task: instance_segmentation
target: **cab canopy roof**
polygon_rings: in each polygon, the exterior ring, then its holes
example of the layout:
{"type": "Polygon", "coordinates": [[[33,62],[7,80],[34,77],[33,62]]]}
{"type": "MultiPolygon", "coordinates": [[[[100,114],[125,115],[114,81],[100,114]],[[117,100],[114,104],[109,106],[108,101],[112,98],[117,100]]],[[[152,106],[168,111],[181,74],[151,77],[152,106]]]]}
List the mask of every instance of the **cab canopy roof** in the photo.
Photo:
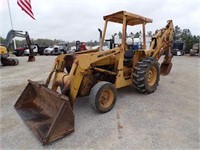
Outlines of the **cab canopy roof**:
{"type": "Polygon", "coordinates": [[[104,20],[118,23],[123,24],[123,16],[126,16],[127,20],[127,25],[132,25],[130,26],[146,23],[152,23],[153,21],[153,20],[139,15],[131,13],[124,11],[120,11],[103,17],[104,19],[104,20]]]}

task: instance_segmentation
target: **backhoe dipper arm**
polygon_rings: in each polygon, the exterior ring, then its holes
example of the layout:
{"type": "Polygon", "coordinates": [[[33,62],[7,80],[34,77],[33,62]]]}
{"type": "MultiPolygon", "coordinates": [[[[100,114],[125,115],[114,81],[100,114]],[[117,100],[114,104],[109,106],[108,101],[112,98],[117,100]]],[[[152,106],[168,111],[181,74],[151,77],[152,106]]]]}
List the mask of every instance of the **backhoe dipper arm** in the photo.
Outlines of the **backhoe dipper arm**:
{"type": "Polygon", "coordinates": [[[32,48],[31,47],[31,43],[32,45],[29,35],[27,31],[25,32],[25,36],[27,43],[28,47],[30,51],[30,56],[34,56],[34,53],[32,48]]]}
{"type": "Polygon", "coordinates": [[[171,48],[173,40],[173,24],[172,20],[168,20],[166,27],[162,29],[161,28],[153,38],[152,36],[152,41],[151,43],[150,50],[153,50],[152,57],[156,58],[158,60],[165,51],[168,51],[170,56],[171,50],[171,48]]]}
{"type": "Polygon", "coordinates": [[[173,33],[174,31],[173,24],[172,20],[168,20],[165,28],[161,29],[157,32],[155,36],[152,37],[152,39],[150,49],[145,51],[146,55],[154,58],[158,60],[159,60],[162,55],[165,54],[165,56],[160,68],[160,72],[162,75],[166,75],[170,72],[172,65],[171,60],[172,58],[171,49],[173,41],[173,33]]]}

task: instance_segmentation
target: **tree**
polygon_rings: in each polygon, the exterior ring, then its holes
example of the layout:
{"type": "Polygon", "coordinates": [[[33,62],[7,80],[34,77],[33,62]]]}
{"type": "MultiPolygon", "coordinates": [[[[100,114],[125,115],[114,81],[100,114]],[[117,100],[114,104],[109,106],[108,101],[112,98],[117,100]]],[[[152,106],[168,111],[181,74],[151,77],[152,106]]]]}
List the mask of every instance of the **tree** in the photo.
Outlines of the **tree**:
{"type": "Polygon", "coordinates": [[[94,42],[94,46],[96,46],[100,43],[99,42],[95,40],[94,42]]]}
{"type": "Polygon", "coordinates": [[[134,37],[134,34],[131,32],[129,35],[131,38],[134,37]]]}
{"type": "Polygon", "coordinates": [[[147,35],[148,37],[152,37],[152,31],[147,31],[147,35]]]}
{"type": "Polygon", "coordinates": [[[193,42],[193,37],[190,30],[188,29],[183,29],[180,37],[181,37],[182,40],[185,44],[185,52],[188,53],[189,53],[190,49],[192,48],[193,42]]]}
{"type": "Polygon", "coordinates": [[[173,36],[174,41],[178,40],[182,40],[180,39],[181,37],[182,31],[180,27],[176,25],[174,29],[174,38],[173,36]]]}
{"type": "Polygon", "coordinates": [[[200,38],[199,34],[198,36],[194,35],[193,38],[193,43],[199,43],[200,38]]]}
{"type": "Polygon", "coordinates": [[[122,39],[122,33],[119,31],[118,35],[120,39],[121,37],[122,39]]]}
{"type": "Polygon", "coordinates": [[[135,33],[134,38],[139,38],[140,36],[140,32],[136,32],[136,35],[135,33]]]}
{"type": "Polygon", "coordinates": [[[4,40],[5,39],[0,36],[0,44],[3,44],[4,40]]]}
{"type": "Polygon", "coordinates": [[[160,31],[158,30],[159,29],[155,30],[155,32],[151,35],[154,36],[160,31]]]}
{"type": "Polygon", "coordinates": [[[111,36],[115,36],[119,34],[115,33],[111,36]]]}

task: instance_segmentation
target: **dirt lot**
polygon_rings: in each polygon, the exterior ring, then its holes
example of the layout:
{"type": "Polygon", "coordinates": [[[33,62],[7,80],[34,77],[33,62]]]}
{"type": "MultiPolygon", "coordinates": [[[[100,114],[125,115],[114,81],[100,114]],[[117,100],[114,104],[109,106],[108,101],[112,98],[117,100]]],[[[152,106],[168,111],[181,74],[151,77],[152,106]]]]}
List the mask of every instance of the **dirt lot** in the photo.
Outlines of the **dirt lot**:
{"type": "Polygon", "coordinates": [[[174,57],[173,62],[173,69],[169,76],[161,77],[160,83],[156,92],[149,95],[144,95],[137,93],[133,86],[118,90],[118,100],[113,110],[105,114],[99,114],[93,111],[90,107],[87,97],[78,99],[74,107],[75,121],[75,132],[68,136],[47,146],[43,146],[26,126],[16,112],[13,106],[26,85],[29,78],[35,81],[45,82],[46,79],[55,58],[54,56],[36,56],[36,62],[26,62],[28,57],[19,57],[20,65],[13,67],[2,67],[0,70],[1,84],[0,82],[1,105],[0,110],[1,118],[0,149],[75,149],[165,149],[200,149],[199,128],[199,123],[200,77],[200,58],[186,56],[174,57]]]}

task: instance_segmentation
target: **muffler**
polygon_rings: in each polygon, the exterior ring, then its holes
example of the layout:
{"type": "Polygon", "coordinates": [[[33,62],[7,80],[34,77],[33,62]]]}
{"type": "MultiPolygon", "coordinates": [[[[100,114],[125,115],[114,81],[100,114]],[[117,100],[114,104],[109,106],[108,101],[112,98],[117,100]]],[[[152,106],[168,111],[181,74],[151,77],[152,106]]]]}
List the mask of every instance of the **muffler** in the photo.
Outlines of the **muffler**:
{"type": "Polygon", "coordinates": [[[37,83],[30,80],[28,84],[22,93],[14,106],[17,112],[27,126],[29,127],[42,143],[44,145],[54,141],[63,137],[73,132],[74,130],[74,115],[71,107],[70,102],[67,96],[60,94],[49,89],[43,85],[37,83]]]}

